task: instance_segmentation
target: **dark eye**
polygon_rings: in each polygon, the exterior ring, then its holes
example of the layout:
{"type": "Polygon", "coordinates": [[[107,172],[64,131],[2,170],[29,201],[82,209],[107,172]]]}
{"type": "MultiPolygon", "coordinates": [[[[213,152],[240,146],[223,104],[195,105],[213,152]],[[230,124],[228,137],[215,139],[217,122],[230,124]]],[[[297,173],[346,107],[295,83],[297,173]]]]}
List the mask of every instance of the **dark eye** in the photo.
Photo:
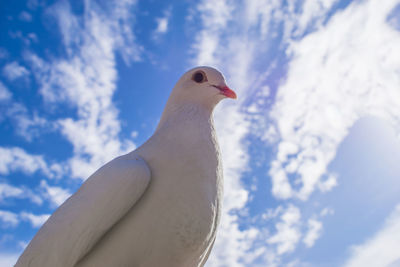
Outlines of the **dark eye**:
{"type": "Polygon", "coordinates": [[[207,81],[207,79],[205,73],[201,71],[197,71],[199,72],[194,73],[192,77],[192,81],[193,80],[198,83],[202,83],[206,81],[207,81]]]}

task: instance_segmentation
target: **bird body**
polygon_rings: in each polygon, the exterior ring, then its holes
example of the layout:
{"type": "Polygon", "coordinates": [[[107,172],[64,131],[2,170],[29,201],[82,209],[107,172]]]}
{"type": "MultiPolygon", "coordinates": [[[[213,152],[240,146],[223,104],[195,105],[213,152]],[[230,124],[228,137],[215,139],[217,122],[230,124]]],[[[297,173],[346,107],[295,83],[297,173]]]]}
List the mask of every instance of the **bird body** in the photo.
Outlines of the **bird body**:
{"type": "MultiPolygon", "coordinates": [[[[214,95],[203,101],[196,100],[199,96],[186,95],[178,90],[186,90],[189,84],[197,86],[197,81],[193,84],[194,75],[200,71],[210,79],[224,82],[222,75],[214,69],[204,67],[190,71],[177,83],[171,95],[156,131],[149,140],[132,152],[115,159],[98,170],[84,183],[80,190],[64,203],[50,218],[39,231],[18,261],[16,266],[48,267],[53,266],[75,266],[79,267],[96,266],[139,266],[143,267],[170,266],[176,267],[203,266],[211,250],[215,237],[220,214],[223,186],[220,155],[212,118],[213,107],[224,97],[214,95]]],[[[214,91],[205,91],[204,96],[214,91]]]]}
{"type": "Polygon", "coordinates": [[[131,157],[138,155],[144,159],[150,167],[151,173],[151,181],[148,189],[134,208],[108,233],[92,252],[85,257],[78,266],[112,266],[114,257],[121,261],[116,266],[198,266],[205,256],[209,245],[215,237],[222,194],[222,176],[217,145],[210,115],[200,113],[192,110],[193,116],[183,118],[180,122],[162,127],[141,147],[126,156],[131,157]]]}

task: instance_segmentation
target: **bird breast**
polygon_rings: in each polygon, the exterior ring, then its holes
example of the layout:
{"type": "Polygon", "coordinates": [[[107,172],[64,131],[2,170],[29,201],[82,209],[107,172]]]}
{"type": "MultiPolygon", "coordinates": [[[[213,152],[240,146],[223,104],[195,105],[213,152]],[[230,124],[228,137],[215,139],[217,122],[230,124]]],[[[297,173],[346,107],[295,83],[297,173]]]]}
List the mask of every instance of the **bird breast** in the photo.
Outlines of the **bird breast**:
{"type": "Polygon", "coordinates": [[[158,153],[152,153],[151,148],[153,144],[149,144],[147,153],[138,152],[146,159],[152,172],[152,181],[148,190],[154,190],[154,194],[160,197],[151,199],[158,202],[153,205],[162,205],[162,214],[159,215],[160,223],[157,227],[170,228],[169,243],[178,251],[184,252],[185,255],[201,255],[215,237],[217,225],[219,220],[220,204],[222,196],[222,178],[221,163],[219,157],[219,150],[212,124],[202,125],[198,123],[194,126],[189,123],[180,129],[175,129],[173,135],[166,132],[154,137],[154,147],[157,147],[158,153]],[[158,140],[163,140],[159,144],[158,140]]]}
{"type": "Polygon", "coordinates": [[[219,219],[220,203],[222,196],[222,176],[218,148],[212,126],[206,119],[202,121],[187,121],[173,126],[160,129],[142,146],[132,153],[138,155],[146,161],[151,171],[151,178],[149,186],[141,198],[129,212],[107,234],[98,245],[79,266],[138,266],[144,267],[165,266],[183,267],[190,266],[202,266],[207,251],[214,240],[219,219]],[[117,265],[111,259],[108,255],[117,261],[117,265]]]}

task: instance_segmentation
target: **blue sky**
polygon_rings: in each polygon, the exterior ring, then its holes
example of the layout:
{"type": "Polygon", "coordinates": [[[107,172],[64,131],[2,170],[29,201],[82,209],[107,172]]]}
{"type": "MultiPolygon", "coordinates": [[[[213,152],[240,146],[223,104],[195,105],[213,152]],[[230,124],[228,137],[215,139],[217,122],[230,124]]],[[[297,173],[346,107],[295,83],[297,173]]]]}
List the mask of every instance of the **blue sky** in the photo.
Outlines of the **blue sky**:
{"type": "Polygon", "coordinates": [[[224,162],[225,184],[224,211],[215,247],[206,266],[400,266],[400,128],[400,1],[342,1],[338,0],[248,1],[209,0],[197,1],[51,1],[29,0],[1,2],[0,10],[0,266],[11,266],[44,221],[95,170],[107,161],[140,145],[152,134],[171,90],[180,75],[193,66],[208,65],[216,67],[223,72],[230,87],[238,93],[238,101],[226,100],[217,107],[214,116],[224,162]]]}

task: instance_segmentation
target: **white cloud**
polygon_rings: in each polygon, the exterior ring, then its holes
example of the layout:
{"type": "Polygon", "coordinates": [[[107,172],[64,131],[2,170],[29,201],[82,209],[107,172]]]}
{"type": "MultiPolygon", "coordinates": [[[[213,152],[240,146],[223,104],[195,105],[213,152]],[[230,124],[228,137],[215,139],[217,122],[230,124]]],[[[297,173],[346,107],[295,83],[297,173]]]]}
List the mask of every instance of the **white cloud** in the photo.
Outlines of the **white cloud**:
{"type": "Polygon", "coordinates": [[[23,194],[23,190],[19,188],[3,183],[0,183],[0,202],[6,198],[11,197],[18,197],[22,195],[23,194]]]}
{"type": "Polygon", "coordinates": [[[6,147],[0,147],[0,174],[9,174],[10,172],[21,171],[27,174],[32,174],[38,171],[40,171],[44,174],[49,177],[57,177],[60,175],[55,167],[57,165],[52,166],[48,166],[44,159],[42,155],[32,155],[28,153],[24,150],[18,147],[4,148],[6,147]]]}
{"type": "Polygon", "coordinates": [[[50,214],[36,215],[31,213],[25,212],[21,212],[20,215],[21,219],[29,221],[32,225],[33,227],[38,228],[42,226],[45,221],[50,217],[50,214]]]}
{"type": "Polygon", "coordinates": [[[20,65],[15,61],[9,63],[3,67],[2,73],[8,80],[12,81],[17,79],[21,77],[27,76],[29,73],[29,71],[24,67],[20,65]]]}
{"type": "Polygon", "coordinates": [[[288,207],[280,217],[280,221],[275,225],[277,232],[266,241],[270,244],[276,245],[276,251],[278,255],[281,255],[293,251],[296,247],[301,237],[300,224],[301,216],[300,209],[290,204],[288,207]]]}
{"type": "Polygon", "coordinates": [[[2,222],[1,226],[6,228],[9,227],[14,227],[19,223],[18,216],[18,215],[12,212],[1,210],[0,211],[0,219],[2,222]]]}
{"type": "Polygon", "coordinates": [[[44,190],[43,195],[46,199],[48,199],[54,207],[58,207],[59,206],[69,197],[70,197],[71,193],[67,190],[57,186],[51,186],[44,180],[43,179],[40,183],[40,187],[44,190]]]}
{"type": "Polygon", "coordinates": [[[202,31],[198,33],[197,32],[193,49],[196,54],[195,62],[200,65],[207,64],[211,64],[218,65],[220,58],[215,55],[217,51],[220,40],[220,36],[227,25],[233,8],[224,0],[212,1],[206,0],[199,3],[197,7],[196,13],[200,14],[202,25],[202,31]]]}
{"type": "Polygon", "coordinates": [[[303,239],[304,244],[309,248],[313,246],[315,243],[315,242],[320,236],[321,235],[323,226],[321,222],[315,219],[309,219],[307,223],[308,227],[308,230],[305,235],[303,239]]]}
{"type": "Polygon", "coordinates": [[[334,214],[334,210],[332,208],[326,207],[322,209],[320,213],[320,216],[323,217],[328,215],[332,215],[334,214]]]}
{"type": "Polygon", "coordinates": [[[166,17],[161,18],[157,19],[157,26],[156,31],[157,33],[161,33],[162,34],[167,32],[168,28],[168,18],[166,17]]]}
{"type": "Polygon", "coordinates": [[[23,138],[28,141],[32,141],[36,137],[40,136],[40,134],[46,131],[52,130],[55,127],[51,124],[44,118],[38,115],[37,111],[29,111],[25,106],[20,103],[13,101],[10,105],[6,107],[5,115],[11,119],[15,125],[14,129],[16,133],[23,138]]]}
{"type": "Polygon", "coordinates": [[[295,29],[293,33],[294,36],[299,36],[305,33],[306,30],[317,29],[321,27],[324,19],[326,18],[326,15],[334,3],[338,2],[338,0],[307,0],[302,4],[302,8],[299,15],[293,17],[294,20],[293,25],[295,29]]]}
{"type": "Polygon", "coordinates": [[[168,30],[169,26],[169,22],[171,15],[171,9],[169,8],[164,12],[164,16],[159,18],[156,18],[157,26],[157,27],[154,32],[154,38],[158,38],[161,35],[165,34],[168,30]]]}
{"type": "Polygon", "coordinates": [[[271,168],[269,172],[270,175],[272,180],[273,185],[272,190],[273,195],[281,199],[287,199],[291,197],[292,195],[292,189],[289,183],[287,176],[287,174],[283,168],[275,161],[274,160],[271,164],[271,168]]]}
{"type": "Polygon", "coordinates": [[[329,175],[326,180],[322,181],[319,182],[318,187],[320,191],[324,193],[330,191],[336,186],[337,186],[337,175],[333,174],[329,174],[329,175]]]}
{"type": "Polygon", "coordinates": [[[37,215],[27,212],[22,212],[19,214],[7,211],[1,210],[0,211],[0,221],[2,221],[2,227],[5,228],[12,227],[16,227],[22,220],[29,221],[33,227],[38,228],[50,217],[50,214],[37,215]]]}
{"type": "Polygon", "coordinates": [[[25,187],[16,187],[6,183],[0,183],[0,203],[2,203],[5,199],[10,198],[28,199],[34,203],[40,205],[43,203],[43,199],[31,190],[25,187]]]}
{"type": "Polygon", "coordinates": [[[12,94],[11,93],[4,84],[0,81],[0,101],[7,101],[11,99],[12,98],[12,94]]]}
{"type": "Polygon", "coordinates": [[[400,78],[398,74],[400,70],[400,54],[398,48],[400,44],[400,35],[386,23],[386,17],[395,5],[397,1],[387,1],[383,4],[372,1],[352,2],[344,11],[336,13],[325,26],[321,26],[318,31],[310,34],[298,41],[292,42],[289,51],[292,59],[289,65],[287,79],[279,89],[272,114],[281,138],[280,144],[290,142],[300,149],[288,159],[289,152],[278,144],[277,158],[273,161],[270,173],[273,183],[272,193],[279,198],[297,197],[304,200],[318,187],[323,191],[328,191],[337,183],[333,175],[324,182],[320,179],[326,172],[327,165],[335,158],[337,148],[347,134],[350,127],[360,118],[367,115],[373,115],[385,118],[400,132],[400,124],[397,118],[400,113],[400,78]],[[296,191],[291,185],[299,181],[302,186],[296,191]],[[293,182],[288,177],[289,173],[296,178],[293,182]]]}
{"type": "Polygon", "coordinates": [[[281,206],[277,206],[276,208],[272,209],[267,209],[261,216],[263,220],[268,220],[276,218],[282,213],[283,209],[283,207],[281,206]]]}
{"type": "Polygon", "coordinates": [[[128,64],[133,61],[140,61],[142,52],[144,48],[135,41],[135,37],[133,31],[133,12],[136,7],[136,0],[122,0],[120,1],[110,2],[110,7],[106,10],[108,13],[108,19],[105,26],[109,26],[111,35],[109,37],[113,38],[115,42],[115,46],[114,47],[115,51],[122,55],[124,62],[128,64]]]}
{"type": "Polygon", "coordinates": [[[400,244],[400,204],[398,204],[390,215],[381,229],[372,237],[363,244],[352,247],[350,257],[344,265],[346,267],[376,266],[388,267],[391,266],[397,266],[400,261],[400,256],[399,252],[400,244]]]}
{"type": "Polygon", "coordinates": [[[56,60],[48,64],[35,55],[27,53],[26,57],[33,65],[37,79],[42,83],[41,94],[48,103],[66,102],[77,108],[78,118],[63,118],[58,120],[61,132],[74,147],[74,156],[68,161],[72,177],[85,179],[104,163],[119,155],[134,149],[135,145],[129,140],[120,140],[119,136],[121,128],[117,110],[112,102],[113,93],[116,89],[117,74],[115,52],[120,52],[127,61],[139,59],[139,48],[133,43],[134,39],[129,23],[132,1],[119,1],[118,3],[110,5],[108,10],[103,10],[93,2],[89,6],[85,6],[85,21],[82,25],[77,17],[73,15],[67,2],[56,4],[47,12],[57,19],[63,38],[63,42],[69,58],[56,60]]]}
{"type": "Polygon", "coordinates": [[[35,138],[40,136],[42,132],[54,130],[54,125],[50,124],[46,119],[38,115],[38,113],[34,110],[29,110],[22,104],[12,99],[12,95],[10,91],[6,88],[4,84],[0,81],[0,102],[5,102],[3,106],[2,113],[0,116],[0,122],[5,118],[9,118],[12,122],[14,124],[13,128],[16,134],[22,137],[27,141],[31,141],[35,138]]]}

